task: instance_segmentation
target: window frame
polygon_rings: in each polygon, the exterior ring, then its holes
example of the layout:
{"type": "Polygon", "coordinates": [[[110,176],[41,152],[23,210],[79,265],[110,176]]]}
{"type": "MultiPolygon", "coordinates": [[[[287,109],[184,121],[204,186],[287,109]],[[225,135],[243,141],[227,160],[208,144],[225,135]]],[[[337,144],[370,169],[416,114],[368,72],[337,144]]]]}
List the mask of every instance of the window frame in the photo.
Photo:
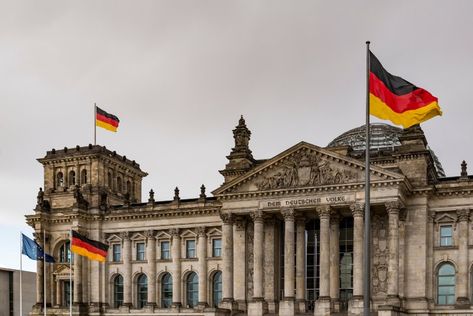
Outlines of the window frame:
{"type": "Polygon", "coordinates": [[[437,305],[448,306],[454,305],[456,301],[456,269],[454,265],[450,262],[443,262],[438,268],[436,275],[436,282],[437,280],[436,289],[437,293],[436,297],[436,301],[437,305]],[[441,277],[447,278],[448,277],[453,277],[453,284],[440,284],[441,277]],[[440,274],[443,267],[447,267],[445,266],[450,266],[453,270],[453,274],[440,274]],[[440,288],[453,288],[453,294],[441,294],[440,288]],[[445,298],[445,302],[441,302],[441,297],[445,298]],[[449,298],[453,298],[451,302],[449,302],[449,298]]]}
{"type": "Polygon", "coordinates": [[[136,281],[136,306],[138,309],[142,309],[147,306],[148,298],[148,278],[146,274],[142,273],[143,274],[138,275],[136,281]],[[141,283],[139,282],[145,278],[145,283],[141,283]]]}
{"type": "Polygon", "coordinates": [[[186,259],[193,259],[197,258],[196,249],[196,240],[194,239],[189,239],[185,240],[185,247],[186,255],[186,259]],[[189,247],[189,244],[192,243],[194,244],[194,247],[192,248],[189,247]],[[190,251],[193,251],[193,256],[189,255],[191,254],[190,251]]]}
{"type": "Polygon", "coordinates": [[[135,244],[136,251],[135,252],[135,260],[138,261],[146,261],[146,246],[144,241],[137,241],[135,244]],[[143,248],[143,252],[139,251],[139,244],[141,246],[142,244],[143,248]],[[142,258],[138,255],[142,254],[142,258]]]}
{"type": "Polygon", "coordinates": [[[214,258],[218,258],[222,257],[222,238],[218,237],[214,238],[212,238],[212,257],[214,258]],[[215,242],[218,241],[220,242],[220,247],[215,247],[215,242]],[[217,254],[216,250],[219,249],[219,253],[217,254]]]}
{"type": "Polygon", "coordinates": [[[186,301],[186,306],[190,308],[194,308],[198,305],[199,285],[199,278],[196,272],[192,271],[186,277],[185,283],[186,285],[185,297],[186,301]],[[193,277],[192,283],[191,281],[191,277],[193,277]],[[189,286],[192,285],[192,288],[189,286]]]}
{"type": "Polygon", "coordinates": [[[216,308],[218,308],[218,306],[221,302],[223,298],[223,286],[222,275],[222,271],[218,270],[213,274],[212,279],[212,291],[211,295],[212,299],[212,306],[216,308]],[[220,278],[220,283],[219,281],[220,286],[218,290],[218,292],[216,288],[216,279],[218,275],[220,278]],[[219,297],[217,297],[217,293],[221,293],[219,297]]]}
{"type": "Polygon", "coordinates": [[[123,262],[122,261],[122,245],[119,243],[114,243],[111,245],[112,251],[112,256],[111,261],[115,263],[123,262]],[[118,260],[116,260],[116,251],[115,247],[119,247],[118,260]]]}
{"type": "Polygon", "coordinates": [[[439,228],[439,243],[440,247],[449,247],[453,246],[453,230],[454,232],[453,225],[451,224],[441,224],[439,228]],[[447,236],[442,235],[442,230],[445,228],[449,228],[450,230],[450,234],[451,235],[447,236]],[[443,240],[449,241],[449,243],[447,244],[443,244],[443,240]]]}
{"type": "Polygon", "coordinates": [[[114,308],[118,308],[123,305],[124,299],[124,280],[122,275],[120,274],[119,274],[115,276],[112,283],[113,291],[113,306],[114,308]],[[121,277],[121,288],[121,292],[117,292],[117,287],[120,286],[120,284],[117,284],[117,279],[118,281],[121,277]],[[117,299],[118,294],[120,294],[120,298],[122,299],[117,299]]]}
{"type": "Polygon", "coordinates": [[[159,246],[160,244],[160,260],[171,260],[171,244],[169,240],[161,240],[159,246]],[[163,244],[167,244],[167,250],[164,250],[163,245],[163,244]],[[167,257],[163,255],[166,253],[167,253],[167,257]]]}
{"type": "Polygon", "coordinates": [[[165,272],[161,277],[160,296],[160,307],[163,308],[170,308],[172,307],[173,293],[173,281],[172,276],[169,272],[165,272]],[[167,297],[166,299],[165,297],[165,292],[170,293],[170,302],[167,297]],[[168,277],[168,282],[164,282],[166,277],[168,277]],[[168,286],[167,290],[164,286],[168,286]]]}

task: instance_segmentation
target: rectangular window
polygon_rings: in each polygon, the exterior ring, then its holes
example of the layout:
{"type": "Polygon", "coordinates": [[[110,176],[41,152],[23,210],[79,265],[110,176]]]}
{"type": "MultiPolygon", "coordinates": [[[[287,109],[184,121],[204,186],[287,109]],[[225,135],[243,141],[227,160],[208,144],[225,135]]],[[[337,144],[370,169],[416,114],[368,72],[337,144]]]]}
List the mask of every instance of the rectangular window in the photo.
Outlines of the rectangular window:
{"type": "Polygon", "coordinates": [[[187,240],[186,243],[186,258],[194,258],[196,257],[195,240],[187,240]]]}
{"type": "Polygon", "coordinates": [[[161,259],[163,260],[170,259],[170,242],[168,241],[162,241],[161,244],[161,259]]]}
{"type": "Polygon", "coordinates": [[[212,242],[212,257],[221,257],[221,250],[222,246],[221,243],[221,239],[213,239],[212,242]]]}
{"type": "Polygon", "coordinates": [[[139,261],[144,261],[145,259],[145,244],[141,242],[137,243],[136,244],[136,260],[139,261]]]}
{"type": "Polygon", "coordinates": [[[112,248],[113,254],[113,262],[120,262],[121,260],[121,245],[119,244],[113,244],[112,248]]]}
{"type": "Polygon", "coordinates": [[[453,244],[453,230],[451,225],[440,226],[440,246],[452,246],[453,244]]]}

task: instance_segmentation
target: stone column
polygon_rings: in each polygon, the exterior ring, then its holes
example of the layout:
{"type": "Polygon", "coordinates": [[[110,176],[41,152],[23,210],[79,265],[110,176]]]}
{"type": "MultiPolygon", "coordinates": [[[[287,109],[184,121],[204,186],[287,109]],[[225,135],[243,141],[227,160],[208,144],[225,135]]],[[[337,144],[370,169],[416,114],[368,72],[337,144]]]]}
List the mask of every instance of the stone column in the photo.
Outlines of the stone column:
{"type": "Polygon", "coordinates": [[[199,308],[203,309],[208,306],[207,289],[208,280],[207,275],[207,243],[206,232],[205,227],[200,227],[197,229],[198,237],[198,243],[197,247],[198,257],[198,275],[199,279],[198,300],[199,308]]]}
{"type": "MultiPolygon", "coordinates": [[[[51,290],[52,267],[52,264],[46,262],[45,270],[46,276],[46,287],[43,291],[46,298],[46,302],[48,307],[52,306],[52,298],[53,294],[51,290]]],[[[45,236],[46,238],[43,242],[43,246],[42,244],[45,253],[50,254],[52,253],[50,247],[50,234],[46,232],[45,236]]]]}
{"type": "Polygon", "coordinates": [[[132,266],[131,261],[132,255],[130,235],[128,232],[122,232],[121,236],[123,243],[123,265],[124,271],[123,275],[124,283],[124,295],[123,308],[130,308],[132,305],[132,266]]]}
{"type": "MultiPolygon", "coordinates": [[[[43,260],[37,260],[36,262],[37,266],[36,281],[36,305],[39,306],[43,306],[44,284],[43,277],[44,267],[43,260]]],[[[35,239],[38,244],[42,244],[42,234],[40,233],[35,233],[35,239]]]]}
{"type": "Polygon", "coordinates": [[[263,289],[263,273],[264,251],[264,225],[263,212],[259,210],[251,214],[254,224],[254,231],[253,264],[254,269],[253,276],[253,297],[251,302],[248,307],[248,315],[261,316],[265,313],[267,309],[267,305],[264,300],[263,289]]]}
{"type": "Polygon", "coordinates": [[[234,309],[233,284],[233,215],[230,213],[221,213],[220,216],[223,223],[222,228],[222,248],[223,252],[222,265],[222,302],[221,307],[229,309],[234,309]]]}
{"type": "Polygon", "coordinates": [[[147,269],[148,271],[148,298],[147,304],[152,310],[156,305],[156,244],[155,231],[153,230],[146,231],[147,243],[146,254],[148,265],[147,269]]]}
{"type": "Polygon", "coordinates": [[[234,243],[233,251],[234,267],[234,298],[238,305],[238,310],[247,310],[246,302],[247,304],[246,267],[247,254],[246,245],[246,219],[243,217],[236,217],[234,223],[233,229],[234,243]]]}
{"type": "MultiPolygon", "coordinates": [[[[90,302],[89,313],[96,312],[100,312],[100,302],[105,303],[105,301],[100,299],[100,295],[101,289],[104,285],[103,284],[102,275],[100,271],[102,263],[98,261],[90,261],[88,264],[90,269],[88,274],[89,278],[90,286],[90,302]]],[[[91,239],[96,240],[101,240],[101,233],[100,235],[101,227],[101,223],[96,223],[97,227],[91,231],[91,239]]],[[[89,184],[92,178],[88,178],[90,179],[89,184]]],[[[88,177],[91,177],[90,173],[88,177]]]]}
{"type": "Polygon", "coordinates": [[[296,219],[296,283],[296,309],[301,313],[305,313],[306,309],[305,292],[305,271],[306,267],[305,256],[306,245],[305,234],[305,223],[306,221],[304,215],[299,214],[299,215],[296,219]]]}
{"type": "Polygon", "coordinates": [[[458,262],[458,275],[456,279],[457,281],[457,298],[456,303],[457,307],[464,308],[469,308],[470,304],[468,296],[468,262],[469,264],[468,255],[468,222],[470,211],[469,209],[463,209],[457,211],[458,225],[458,254],[457,258],[458,262]]]}
{"type": "Polygon", "coordinates": [[[73,288],[74,286],[73,299],[73,304],[76,305],[80,305],[82,302],[82,256],[75,254],[73,259],[74,261],[73,265],[74,267],[73,283],[74,281],[73,288]]]}
{"type": "Polygon", "coordinates": [[[340,308],[339,296],[340,288],[340,256],[339,233],[340,218],[338,213],[333,213],[330,218],[330,294],[333,310],[335,312],[339,312],[340,308]]]}
{"type": "Polygon", "coordinates": [[[281,211],[284,219],[284,296],[279,306],[279,315],[285,315],[289,316],[295,314],[295,303],[294,299],[295,279],[295,241],[294,243],[295,235],[295,213],[294,209],[285,209],[281,211]]]}
{"type": "Polygon", "coordinates": [[[330,213],[331,211],[330,206],[322,206],[317,208],[317,212],[320,220],[320,284],[319,289],[320,295],[316,303],[315,315],[330,315],[331,308],[330,295],[330,222],[330,213]]]}
{"type": "Polygon", "coordinates": [[[56,298],[55,307],[59,308],[62,304],[62,296],[61,281],[58,279],[56,279],[56,298]]]}
{"type": "Polygon", "coordinates": [[[267,305],[269,314],[278,314],[279,295],[279,291],[278,287],[279,283],[279,262],[280,257],[278,233],[278,225],[275,216],[266,216],[264,220],[264,298],[267,305]]]}
{"type": "Polygon", "coordinates": [[[179,232],[179,229],[175,228],[170,230],[170,233],[172,237],[171,255],[172,259],[172,290],[173,288],[172,303],[173,307],[179,309],[182,303],[181,298],[181,244],[179,232]]]}
{"type": "Polygon", "coordinates": [[[364,205],[360,203],[350,204],[350,208],[354,219],[353,248],[353,296],[349,303],[349,313],[354,314],[360,314],[363,310],[363,253],[364,219],[364,205]]]}
{"type": "Polygon", "coordinates": [[[385,204],[388,215],[389,228],[388,239],[389,254],[388,267],[388,287],[387,291],[388,297],[388,303],[391,305],[400,306],[399,295],[399,212],[400,206],[398,201],[392,201],[385,204]]]}

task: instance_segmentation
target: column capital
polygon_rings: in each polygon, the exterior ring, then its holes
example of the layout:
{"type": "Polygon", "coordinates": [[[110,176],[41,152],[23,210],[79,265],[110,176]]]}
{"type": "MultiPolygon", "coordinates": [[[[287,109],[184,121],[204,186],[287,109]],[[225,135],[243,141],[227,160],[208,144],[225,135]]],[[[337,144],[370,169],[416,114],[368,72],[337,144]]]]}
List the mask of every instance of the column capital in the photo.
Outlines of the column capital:
{"type": "Polygon", "coordinates": [[[198,237],[206,237],[206,228],[207,227],[201,226],[196,229],[198,237]]]}
{"type": "Polygon", "coordinates": [[[341,216],[340,215],[338,211],[332,210],[330,214],[330,223],[333,224],[338,224],[340,221],[341,216]]]}
{"type": "Polygon", "coordinates": [[[364,215],[364,203],[354,203],[350,205],[350,209],[352,213],[353,217],[363,217],[364,215]]]}
{"type": "Polygon", "coordinates": [[[258,211],[251,212],[250,215],[253,221],[253,222],[258,223],[256,222],[263,223],[264,221],[263,212],[260,210],[256,210],[258,211]]]}
{"type": "Polygon", "coordinates": [[[179,229],[177,228],[171,228],[170,230],[169,228],[169,233],[174,239],[174,237],[178,237],[180,236],[179,233],[179,229]]]}
{"type": "Polygon", "coordinates": [[[238,230],[245,230],[246,226],[246,218],[243,216],[235,216],[234,221],[235,228],[238,230]]]}
{"type": "Polygon", "coordinates": [[[457,210],[457,218],[459,222],[466,221],[468,221],[470,213],[470,209],[459,209],[461,210],[457,210]]]}
{"type": "Polygon", "coordinates": [[[297,214],[296,212],[295,218],[296,224],[301,225],[305,225],[305,224],[307,221],[307,219],[304,213],[302,213],[298,212],[297,214]]]}
{"type": "Polygon", "coordinates": [[[145,231],[145,236],[149,239],[151,239],[155,238],[156,233],[155,230],[150,229],[150,230],[145,231]]]}
{"type": "Polygon", "coordinates": [[[294,209],[292,208],[287,208],[289,209],[285,209],[281,210],[281,213],[285,221],[294,221],[295,217],[296,214],[294,209]]]}
{"type": "Polygon", "coordinates": [[[324,218],[328,219],[330,218],[331,208],[329,205],[323,205],[325,206],[320,206],[316,207],[316,210],[318,214],[320,219],[324,218]]]}
{"type": "Polygon", "coordinates": [[[389,201],[385,203],[385,207],[388,213],[388,214],[392,214],[394,215],[399,214],[399,211],[401,208],[402,207],[400,202],[397,200],[392,200],[394,201],[389,201]]]}
{"type": "Polygon", "coordinates": [[[229,225],[233,224],[234,216],[232,213],[224,213],[220,212],[220,217],[224,225],[229,225]]]}
{"type": "Polygon", "coordinates": [[[126,231],[122,232],[120,234],[121,239],[124,240],[129,240],[130,238],[130,234],[131,236],[130,232],[126,231]]]}

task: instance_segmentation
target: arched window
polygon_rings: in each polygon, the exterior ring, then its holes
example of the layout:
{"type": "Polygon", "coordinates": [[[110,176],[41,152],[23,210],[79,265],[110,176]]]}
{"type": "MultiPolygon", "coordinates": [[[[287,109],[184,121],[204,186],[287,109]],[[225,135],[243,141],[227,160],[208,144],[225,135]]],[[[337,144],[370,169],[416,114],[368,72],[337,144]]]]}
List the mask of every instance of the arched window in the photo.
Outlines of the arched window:
{"type": "Polygon", "coordinates": [[[122,192],[122,181],[121,177],[117,177],[117,190],[118,192],[122,192]]]}
{"type": "Polygon", "coordinates": [[[112,189],[112,185],[113,181],[111,172],[108,172],[107,176],[108,182],[108,186],[111,190],[112,189]]]}
{"type": "Polygon", "coordinates": [[[70,262],[71,258],[70,245],[70,241],[68,240],[62,244],[59,250],[59,256],[58,261],[62,263],[70,262]]]}
{"type": "Polygon", "coordinates": [[[87,170],[85,169],[84,168],[81,172],[81,185],[86,184],[87,182],[87,170]]]}
{"type": "Polygon", "coordinates": [[[213,306],[217,308],[222,299],[222,275],[221,271],[217,271],[214,275],[213,277],[212,290],[213,306]]]}
{"type": "Polygon", "coordinates": [[[162,278],[161,289],[161,307],[164,308],[170,308],[172,304],[172,278],[170,274],[171,273],[165,273],[162,278]]]}
{"type": "Polygon", "coordinates": [[[126,193],[130,193],[131,195],[131,182],[128,180],[127,179],[126,186],[126,193]]]}
{"type": "Polygon", "coordinates": [[[124,292],[123,285],[123,278],[121,275],[117,275],[114,279],[113,284],[113,306],[116,308],[120,307],[123,303],[124,292]]]}
{"type": "Polygon", "coordinates": [[[455,304],[455,270],[454,266],[450,263],[446,263],[441,265],[438,271],[437,296],[437,303],[441,305],[451,305],[455,304]]]}
{"type": "Polygon", "coordinates": [[[147,303],[147,276],[144,274],[142,274],[138,277],[137,282],[137,307],[141,309],[145,307],[147,303]]]}
{"type": "Polygon", "coordinates": [[[69,184],[68,182],[69,186],[75,185],[76,181],[75,176],[76,176],[75,171],[71,170],[69,173],[69,179],[68,177],[69,184]]]}
{"type": "Polygon", "coordinates": [[[56,187],[63,187],[64,185],[64,177],[62,172],[58,172],[56,176],[56,187]]]}
{"type": "Polygon", "coordinates": [[[191,308],[197,306],[198,302],[198,277],[196,273],[195,272],[191,272],[188,276],[186,282],[186,299],[187,305],[191,308]]]}

